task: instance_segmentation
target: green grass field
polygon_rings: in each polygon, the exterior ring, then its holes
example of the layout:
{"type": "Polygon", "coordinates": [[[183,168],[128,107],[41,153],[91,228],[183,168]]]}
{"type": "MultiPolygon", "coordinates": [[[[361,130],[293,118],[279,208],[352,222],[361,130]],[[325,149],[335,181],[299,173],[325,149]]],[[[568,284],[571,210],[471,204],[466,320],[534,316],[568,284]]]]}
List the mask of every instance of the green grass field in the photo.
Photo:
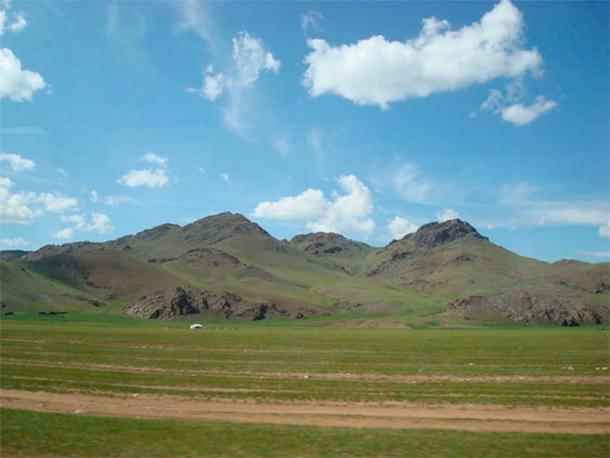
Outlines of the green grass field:
{"type": "MultiPolygon", "coordinates": [[[[609,333],[605,327],[561,328],[399,329],[343,329],[320,327],[309,321],[254,323],[237,321],[213,322],[201,331],[190,331],[186,322],[149,322],[115,318],[105,321],[100,315],[91,321],[66,318],[1,320],[0,384],[3,389],[120,396],[129,394],[176,395],[195,400],[217,399],[264,402],[370,402],[407,401],[425,405],[438,403],[577,408],[610,406],[607,374],[599,368],[609,365],[609,333]]],[[[8,410],[2,411],[0,436],[4,455],[95,455],[100,443],[105,447],[103,455],[142,456],[196,455],[233,456],[278,455],[334,456],[338,455],[435,456],[608,456],[608,435],[549,434],[350,428],[231,423],[215,421],[133,419],[8,410]]]]}

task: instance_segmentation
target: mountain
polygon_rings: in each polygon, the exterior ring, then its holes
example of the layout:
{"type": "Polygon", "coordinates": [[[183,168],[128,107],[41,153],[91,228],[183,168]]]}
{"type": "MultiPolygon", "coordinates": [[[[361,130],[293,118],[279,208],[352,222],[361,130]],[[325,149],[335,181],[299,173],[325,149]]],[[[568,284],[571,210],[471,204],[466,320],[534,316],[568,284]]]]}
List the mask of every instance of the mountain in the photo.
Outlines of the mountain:
{"type": "Polygon", "coordinates": [[[34,252],[3,252],[0,257],[2,272],[1,301],[7,310],[26,313],[43,310],[71,310],[83,313],[120,313],[145,318],[174,318],[195,314],[227,318],[240,317],[256,320],[268,318],[301,318],[317,316],[397,316],[414,323],[425,321],[444,323],[465,321],[572,324],[608,322],[608,264],[592,264],[575,261],[562,261],[551,264],[520,256],[492,243],[469,224],[458,219],[424,225],[414,232],[379,249],[334,233],[299,234],[290,240],[277,240],[261,227],[241,215],[226,212],[201,219],[185,226],[166,224],[103,243],[81,242],[46,246],[34,252]]]}

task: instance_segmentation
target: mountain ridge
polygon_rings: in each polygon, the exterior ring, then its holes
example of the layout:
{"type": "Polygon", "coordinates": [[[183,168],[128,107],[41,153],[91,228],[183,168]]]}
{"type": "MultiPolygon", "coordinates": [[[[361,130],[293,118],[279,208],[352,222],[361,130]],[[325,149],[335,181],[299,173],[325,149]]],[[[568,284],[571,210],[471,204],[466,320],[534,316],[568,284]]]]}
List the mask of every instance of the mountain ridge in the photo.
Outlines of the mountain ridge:
{"type": "Polygon", "coordinates": [[[225,316],[272,317],[320,316],[341,313],[374,315],[383,314],[420,317],[436,316],[440,319],[480,319],[524,323],[547,322],[569,324],[608,322],[608,265],[566,261],[548,263],[520,256],[492,243],[467,222],[458,219],[429,223],[383,247],[374,247],[335,233],[297,234],[289,240],[278,240],[259,225],[240,214],[225,212],[202,218],[183,226],[168,223],[104,242],[76,242],[60,245],[47,245],[31,252],[9,252],[1,255],[3,271],[13,272],[16,284],[5,285],[0,295],[4,302],[27,308],[28,304],[59,303],[63,300],[53,291],[33,295],[19,284],[31,283],[27,276],[42,276],[59,290],[70,287],[70,298],[81,296],[86,303],[96,300],[137,316],[166,318],[182,312],[221,313],[225,316]],[[206,297],[240,297],[220,307],[207,307],[199,291],[205,291],[206,297]]]}

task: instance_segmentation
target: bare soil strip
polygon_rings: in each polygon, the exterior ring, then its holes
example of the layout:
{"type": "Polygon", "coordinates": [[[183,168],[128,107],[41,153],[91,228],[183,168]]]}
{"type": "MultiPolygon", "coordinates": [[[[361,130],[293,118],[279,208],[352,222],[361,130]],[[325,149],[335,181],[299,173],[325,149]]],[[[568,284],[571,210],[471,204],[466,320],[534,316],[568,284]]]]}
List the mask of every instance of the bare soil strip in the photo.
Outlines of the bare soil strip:
{"type": "Polygon", "coordinates": [[[343,403],[339,404],[269,403],[240,402],[235,400],[215,401],[194,400],[173,396],[158,396],[142,394],[135,396],[96,396],[77,393],[63,393],[35,392],[1,389],[0,394],[0,407],[36,411],[145,418],[220,420],[234,422],[304,425],[331,427],[388,428],[397,429],[434,429],[470,431],[499,431],[590,434],[610,434],[610,408],[540,408],[481,405],[438,405],[432,406],[404,403],[343,403]]]}
{"type": "Polygon", "coordinates": [[[467,383],[471,382],[526,383],[594,384],[610,384],[610,376],[605,375],[597,376],[587,375],[577,376],[549,375],[551,376],[513,375],[474,376],[444,375],[410,375],[388,374],[346,373],[317,373],[278,371],[280,372],[252,371],[242,370],[234,371],[199,369],[187,369],[124,365],[36,361],[5,357],[1,362],[28,366],[51,367],[59,367],[77,369],[111,371],[135,373],[153,373],[162,372],[167,374],[209,375],[251,378],[251,377],[262,378],[325,380],[337,381],[342,380],[373,382],[377,381],[409,384],[443,382],[467,383]]]}

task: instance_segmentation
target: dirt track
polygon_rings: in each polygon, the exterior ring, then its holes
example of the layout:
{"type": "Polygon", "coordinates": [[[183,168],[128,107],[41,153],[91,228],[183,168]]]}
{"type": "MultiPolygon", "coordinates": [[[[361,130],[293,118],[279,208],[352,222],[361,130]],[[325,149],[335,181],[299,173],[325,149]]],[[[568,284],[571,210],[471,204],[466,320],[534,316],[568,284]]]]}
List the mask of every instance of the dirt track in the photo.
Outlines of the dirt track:
{"type": "Polygon", "coordinates": [[[220,420],[235,422],[323,426],[328,427],[359,427],[405,429],[443,429],[469,431],[501,431],[594,434],[610,434],[610,408],[540,408],[485,405],[459,405],[449,404],[432,406],[403,403],[336,403],[332,404],[294,403],[254,403],[231,400],[223,401],[205,401],[170,396],[138,395],[113,397],[86,395],[78,393],[64,394],[2,389],[0,393],[0,407],[37,411],[144,418],[220,420]]]}

